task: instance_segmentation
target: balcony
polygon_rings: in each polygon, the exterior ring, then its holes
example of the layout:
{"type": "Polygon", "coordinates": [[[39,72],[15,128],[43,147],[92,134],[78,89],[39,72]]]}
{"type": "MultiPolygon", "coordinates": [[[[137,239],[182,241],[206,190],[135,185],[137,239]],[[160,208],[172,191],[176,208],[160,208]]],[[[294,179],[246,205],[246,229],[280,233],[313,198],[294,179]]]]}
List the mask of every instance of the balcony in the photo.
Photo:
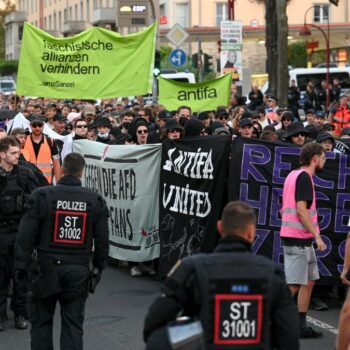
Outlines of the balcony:
{"type": "Polygon", "coordinates": [[[116,22],[116,10],[115,6],[110,8],[98,8],[93,11],[93,16],[92,21],[93,25],[108,24],[115,24],[116,22]]]}
{"type": "Polygon", "coordinates": [[[27,18],[26,17],[26,12],[24,11],[16,11],[8,14],[5,18],[5,25],[7,25],[11,23],[21,23],[25,22],[27,18]]]}
{"type": "Polygon", "coordinates": [[[67,21],[63,23],[63,28],[62,33],[66,35],[69,34],[77,34],[87,29],[87,24],[85,21],[81,21],[74,20],[70,21],[67,21]]]}
{"type": "Polygon", "coordinates": [[[61,32],[59,30],[55,29],[51,30],[45,30],[47,33],[55,37],[59,37],[61,36],[61,32]]]}

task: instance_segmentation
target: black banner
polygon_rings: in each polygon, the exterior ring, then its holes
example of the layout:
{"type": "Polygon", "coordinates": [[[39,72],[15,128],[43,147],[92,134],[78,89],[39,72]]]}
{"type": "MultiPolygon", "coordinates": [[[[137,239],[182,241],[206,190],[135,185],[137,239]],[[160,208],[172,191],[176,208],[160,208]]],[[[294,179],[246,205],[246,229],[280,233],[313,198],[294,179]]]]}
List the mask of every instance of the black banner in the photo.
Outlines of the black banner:
{"type": "Polygon", "coordinates": [[[211,252],[217,241],[216,222],[220,215],[223,202],[223,191],[227,183],[227,171],[230,143],[230,138],[226,136],[208,136],[206,137],[194,137],[177,140],[167,140],[163,142],[162,153],[160,187],[160,239],[161,243],[160,262],[160,274],[165,276],[178,259],[200,252],[211,252]]]}
{"type": "MultiPolygon", "coordinates": [[[[280,209],[284,181],[291,170],[298,168],[298,163],[300,148],[280,143],[265,142],[258,140],[238,138],[233,142],[230,169],[229,192],[229,200],[243,200],[257,209],[257,238],[253,246],[254,252],[271,257],[275,263],[283,264],[283,252],[279,234],[281,222],[280,209]]],[[[317,201],[317,209],[322,238],[327,246],[325,252],[316,251],[320,275],[325,280],[334,277],[338,278],[343,266],[346,236],[349,231],[350,207],[350,160],[346,154],[338,154],[331,152],[327,152],[327,159],[324,169],[316,174],[314,179],[317,201]]]]}

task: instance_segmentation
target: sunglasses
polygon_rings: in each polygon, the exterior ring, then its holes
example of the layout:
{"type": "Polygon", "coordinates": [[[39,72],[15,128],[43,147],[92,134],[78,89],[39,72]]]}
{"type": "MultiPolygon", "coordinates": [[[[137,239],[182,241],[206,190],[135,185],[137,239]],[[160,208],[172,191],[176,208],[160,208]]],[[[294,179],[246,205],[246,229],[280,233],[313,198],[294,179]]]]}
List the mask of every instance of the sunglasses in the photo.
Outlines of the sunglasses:
{"type": "Polygon", "coordinates": [[[225,119],[226,121],[228,118],[228,116],[219,116],[218,119],[223,120],[225,119]]]}
{"type": "Polygon", "coordinates": [[[43,124],[41,123],[34,123],[30,125],[34,128],[39,128],[43,127],[43,124]]]}
{"type": "Polygon", "coordinates": [[[87,125],[78,125],[75,127],[79,129],[83,128],[87,128],[87,125]]]}
{"type": "Polygon", "coordinates": [[[169,133],[174,133],[176,132],[180,133],[180,130],[178,129],[171,129],[173,130],[168,130],[169,133]]]}
{"type": "Polygon", "coordinates": [[[293,137],[300,137],[298,136],[306,137],[306,134],[304,133],[296,133],[298,134],[294,134],[293,137]]]}
{"type": "Polygon", "coordinates": [[[140,134],[147,134],[148,132],[148,130],[138,130],[137,133],[140,134]]]}

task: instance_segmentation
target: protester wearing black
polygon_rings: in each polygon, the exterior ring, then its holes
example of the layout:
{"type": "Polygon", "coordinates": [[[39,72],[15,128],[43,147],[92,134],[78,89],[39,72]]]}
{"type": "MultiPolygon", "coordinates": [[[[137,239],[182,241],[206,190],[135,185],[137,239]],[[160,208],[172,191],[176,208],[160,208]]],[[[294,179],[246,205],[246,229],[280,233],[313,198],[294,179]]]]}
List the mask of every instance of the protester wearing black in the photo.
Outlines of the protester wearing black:
{"type": "Polygon", "coordinates": [[[26,280],[21,281],[14,277],[14,260],[13,253],[15,241],[19,223],[24,211],[24,205],[27,197],[38,185],[37,177],[26,167],[17,165],[20,153],[20,147],[15,137],[6,137],[0,140],[0,331],[4,330],[4,323],[7,313],[7,291],[11,279],[13,279],[13,294],[11,300],[11,308],[15,315],[15,324],[16,328],[21,329],[27,328],[26,295],[27,291],[26,280]]]}
{"type": "Polygon", "coordinates": [[[102,143],[106,144],[110,144],[111,143],[110,136],[109,134],[111,129],[111,125],[110,120],[106,117],[99,117],[95,122],[95,126],[97,130],[97,136],[96,141],[102,143]]]}
{"type": "Polygon", "coordinates": [[[60,344],[62,349],[82,350],[84,308],[89,288],[91,293],[100,279],[101,273],[105,266],[108,254],[108,210],[102,197],[98,194],[81,186],[81,179],[85,164],[83,157],[75,152],[66,156],[63,163],[63,176],[57,186],[40,188],[33,192],[26,205],[27,210],[21,221],[15,247],[15,266],[18,276],[25,276],[29,270],[29,318],[32,325],[31,330],[31,350],[42,350],[53,349],[52,336],[53,319],[56,303],[60,303],[62,320],[60,344]],[[91,273],[89,267],[89,257],[94,243],[94,251],[92,263],[93,269],[91,273]]]}
{"type": "Polygon", "coordinates": [[[283,274],[279,267],[263,256],[254,255],[251,251],[251,245],[255,238],[256,217],[253,209],[245,203],[239,202],[230,202],[224,209],[221,220],[217,223],[217,228],[222,237],[213,254],[199,254],[188,257],[176,264],[169,274],[162,288],[162,294],[151,306],[146,317],[144,327],[144,338],[147,343],[147,349],[171,349],[167,335],[167,323],[173,321],[181,313],[186,316],[195,317],[201,321],[205,336],[208,350],[229,349],[236,345],[240,348],[243,340],[245,345],[244,349],[274,349],[295,350],[299,349],[299,337],[298,314],[290,293],[284,280],[283,274]],[[245,335],[233,332],[231,327],[237,326],[238,323],[247,325],[245,335]]]}
{"type": "Polygon", "coordinates": [[[298,112],[300,97],[300,91],[296,84],[296,81],[292,79],[290,87],[288,89],[288,107],[293,113],[293,115],[295,119],[300,120],[299,114],[298,112]]]}

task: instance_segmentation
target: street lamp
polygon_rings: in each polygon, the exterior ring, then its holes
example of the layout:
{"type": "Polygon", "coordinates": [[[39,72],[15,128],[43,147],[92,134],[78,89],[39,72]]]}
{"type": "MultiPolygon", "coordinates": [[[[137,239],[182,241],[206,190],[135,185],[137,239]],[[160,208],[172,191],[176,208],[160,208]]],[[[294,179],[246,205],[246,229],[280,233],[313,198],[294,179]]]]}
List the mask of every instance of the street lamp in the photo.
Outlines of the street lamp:
{"type": "Polygon", "coordinates": [[[304,15],[304,26],[300,29],[299,34],[299,35],[303,36],[307,36],[311,35],[311,33],[308,27],[313,27],[317,29],[321,32],[324,37],[326,44],[326,85],[327,83],[326,90],[326,108],[328,109],[330,102],[330,91],[329,87],[330,83],[330,74],[329,70],[330,62],[330,34],[329,17],[329,13],[328,11],[327,20],[327,33],[320,27],[317,25],[309,23],[309,25],[306,21],[306,17],[308,12],[313,8],[315,8],[315,6],[311,6],[311,7],[307,9],[304,15]]]}

